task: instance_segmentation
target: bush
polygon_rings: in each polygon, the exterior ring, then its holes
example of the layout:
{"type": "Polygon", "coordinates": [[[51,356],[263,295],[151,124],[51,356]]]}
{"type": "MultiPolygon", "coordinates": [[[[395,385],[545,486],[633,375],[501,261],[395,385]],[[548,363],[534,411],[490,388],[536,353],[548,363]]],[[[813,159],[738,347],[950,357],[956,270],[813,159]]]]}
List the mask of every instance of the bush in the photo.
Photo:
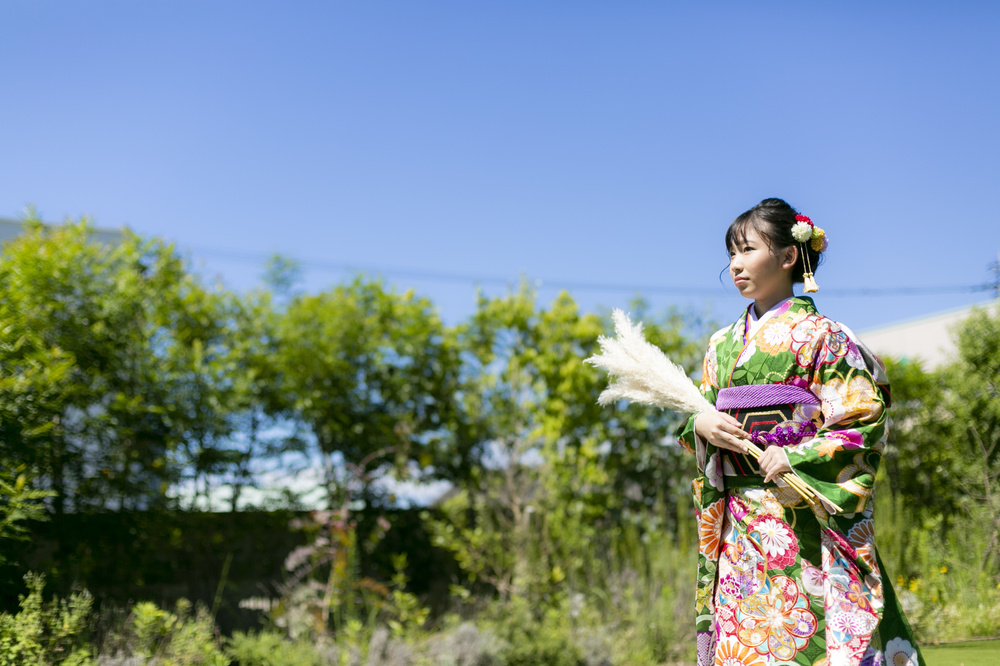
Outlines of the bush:
{"type": "Polygon", "coordinates": [[[43,599],[44,575],[29,573],[24,577],[30,594],[20,596],[20,610],[16,615],[0,614],[0,666],[19,666],[23,664],[81,666],[92,664],[87,636],[87,623],[92,604],[92,598],[86,591],[74,594],[64,601],[57,598],[46,604],[43,599]]]}
{"type": "Polygon", "coordinates": [[[494,634],[489,630],[478,627],[472,622],[463,622],[453,629],[438,632],[428,641],[427,656],[431,663],[440,666],[500,666],[500,651],[502,646],[494,634]]]}
{"type": "Polygon", "coordinates": [[[228,666],[230,661],[216,644],[214,623],[206,610],[200,606],[192,615],[190,603],[182,599],[177,604],[175,613],[163,610],[150,602],[138,602],[132,610],[133,654],[148,659],[155,659],[158,665],[173,666],[201,665],[210,666],[228,666]]]}
{"type": "Polygon", "coordinates": [[[249,633],[237,632],[229,639],[226,652],[239,666],[322,666],[326,663],[310,643],[289,640],[284,634],[273,631],[263,631],[258,633],[249,633]]]}
{"type": "Polygon", "coordinates": [[[523,598],[513,598],[495,610],[499,612],[492,625],[496,634],[504,643],[499,655],[502,663],[508,666],[533,666],[539,664],[554,666],[587,666],[580,649],[573,642],[567,616],[563,617],[557,609],[548,609],[539,614],[534,611],[523,598]]]}

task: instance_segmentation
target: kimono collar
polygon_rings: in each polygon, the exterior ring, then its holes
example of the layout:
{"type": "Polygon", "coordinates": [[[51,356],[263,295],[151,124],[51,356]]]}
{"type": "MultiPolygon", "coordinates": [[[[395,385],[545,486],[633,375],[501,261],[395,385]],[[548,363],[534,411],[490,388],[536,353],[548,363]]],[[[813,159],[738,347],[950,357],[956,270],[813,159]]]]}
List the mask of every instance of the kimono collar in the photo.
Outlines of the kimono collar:
{"type": "Polygon", "coordinates": [[[766,312],[759,318],[755,318],[754,305],[753,301],[748,305],[738,324],[742,329],[743,344],[746,344],[748,340],[759,327],[771,317],[778,316],[787,312],[803,312],[814,315],[818,314],[813,300],[806,296],[793,296],[781,302],[766,312]]]}

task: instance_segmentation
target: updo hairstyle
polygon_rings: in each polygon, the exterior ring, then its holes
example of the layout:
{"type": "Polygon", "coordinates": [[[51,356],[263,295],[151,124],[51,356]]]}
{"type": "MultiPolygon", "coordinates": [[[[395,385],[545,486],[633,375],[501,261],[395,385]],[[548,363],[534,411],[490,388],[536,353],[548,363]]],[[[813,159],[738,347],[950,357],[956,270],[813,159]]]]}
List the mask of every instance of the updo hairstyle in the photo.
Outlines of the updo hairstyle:
{"type": "Polygon", "coordinates": [[[800,255],[804,251],[809,253],[810,265],[815,269],[821,262],[821,253],[813,249],[810,242],[800,244],[793,237],[791,231],[796,219],[797,211],[781,198],[768,198],[763,200],[753,208],[739,215],[728,228],[725,239],[727,250],[743,245],[749,230],[754,230],[765,240],[771,252],[776,252],[791,246],[798,247],[799,256],[791,270],[793,284],[804,282],[805,266],[800,255]]]}

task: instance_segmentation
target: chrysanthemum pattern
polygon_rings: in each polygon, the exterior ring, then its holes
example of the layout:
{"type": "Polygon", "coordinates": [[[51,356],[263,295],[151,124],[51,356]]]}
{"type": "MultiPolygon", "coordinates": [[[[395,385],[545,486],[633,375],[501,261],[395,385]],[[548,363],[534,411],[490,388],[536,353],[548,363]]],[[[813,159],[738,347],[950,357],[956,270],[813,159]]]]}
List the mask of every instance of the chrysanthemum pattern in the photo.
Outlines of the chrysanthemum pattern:
{"type": "Polygon", "coordinates": [[[874,555],[874,521],[870,517],[862,520],[852,527],[847,534],[848,540],[855,549],[858,555],[869,569],[875,572],[878,568],[874,555]]]}
{"type": "Polygon", "coordinates": [[[718,558],[724,512],[725,501],[720,499],[710,505],[703,510],[699,520],[699,553],[714,560],[718,558]]]}
{"type": "Polygon", "coordinates": [[[748,532],[757,539],[767,556],[768,569],[781,569],[794,563],[799,550],[798,541],[791,527],[783,521],[773,516],[767,515],[753,520],[748,526],[748,532]]]}
{"type": "Polygon", "coordinates": [[[788,340],[791,330],[791,326],[782,318],[775,317],[766,322],[756,336],[757,346],[760,350],[772,356],[787,351],[788,347],[788,340]]]}
{"type": "Polygon", "coordinates": [[[731,637],[721,641],[717,647],[714,666],[766,666],[766,662],[759,654],[740,643],[737,639],[731,637]]]}
{"type": "Polygon", "coordinates": [[[788,661],[807,645],[809,639],[818,629],[818,620],[810,609],[807,597],[800,593],[794,580],[788,576],[779,575],[772,578],[770,593],[756,595],[739,603],[739,610],[745,616],[739,625],[738,636],[741,643],[754,648],[760,655],[769,655],[778,660],[788,661]]]}

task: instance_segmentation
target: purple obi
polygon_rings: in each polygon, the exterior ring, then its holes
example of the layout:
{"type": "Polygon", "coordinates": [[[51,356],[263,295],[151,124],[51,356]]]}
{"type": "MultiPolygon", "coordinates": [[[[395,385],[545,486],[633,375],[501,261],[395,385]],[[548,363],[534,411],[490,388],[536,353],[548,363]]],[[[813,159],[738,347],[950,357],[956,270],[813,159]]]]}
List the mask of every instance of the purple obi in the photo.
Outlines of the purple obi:
{"type": "MultiPolygon", "coordinates": [[[[715,405],[717,409],[733,416],[744,430],[751,434],[751,441],[761,446],[775,445],[780,446],[791,446],[813,437],[818,429],[812,421],[794,420],[795,406],[800,404],[819,405],[821,401],[813,392],[801,387],[783,384],[757,384],[722,388],[718,392],[715,405]]],[[[759,468],[752,457],[730,452],[734,473],[739,476],[753,476],[759,474],[759,468]]]]}
{"type": "Polygon", "coordinates": [[[749,409],[774,405],[793,404],[820,404],[818,397],[810,391],[801,387],[783,384],[752,384],[742,386],[726,387],[719,390],[716,400],[716,409],[721,411],[732,409],[749,409]]]}

